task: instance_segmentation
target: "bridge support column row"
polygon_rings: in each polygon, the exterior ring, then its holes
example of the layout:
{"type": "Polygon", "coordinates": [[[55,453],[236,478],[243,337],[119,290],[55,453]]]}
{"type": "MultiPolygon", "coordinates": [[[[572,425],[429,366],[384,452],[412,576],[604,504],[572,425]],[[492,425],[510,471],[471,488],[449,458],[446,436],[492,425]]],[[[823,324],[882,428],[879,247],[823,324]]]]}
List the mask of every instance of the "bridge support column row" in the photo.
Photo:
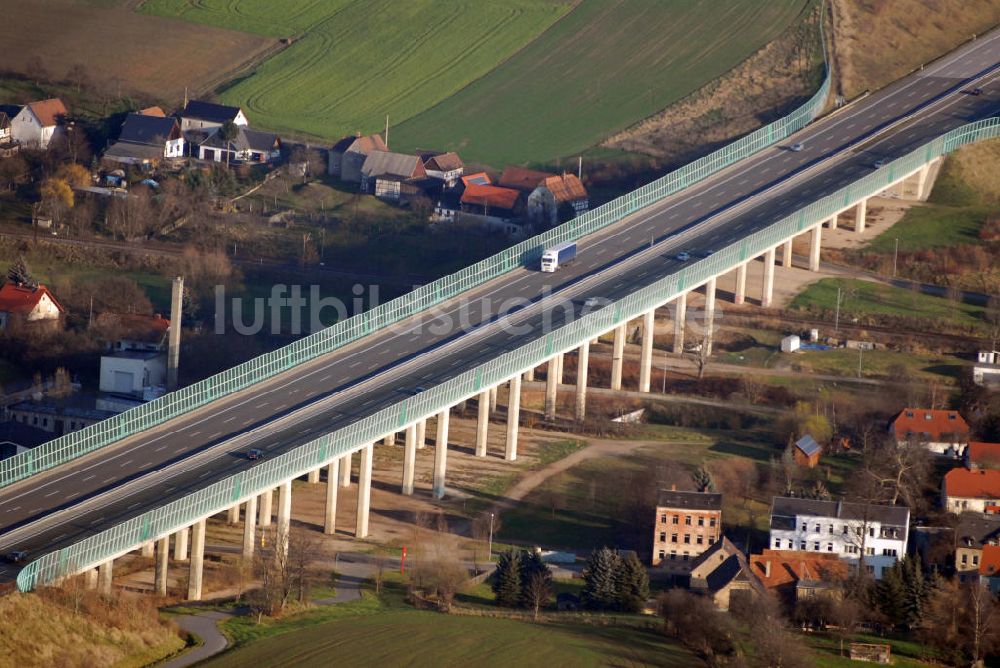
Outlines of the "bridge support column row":
{"type": "Polygon", "coordinates": [[[505,455],[506,461],[515,461],[517,457],[518,434],[520,405],[521,383],[521,377],[519,373],[510,380],[508,402],[507,429],[505,455]]]}
{"type": "Polygon", "coordinates": [[[433,486],[433,496],[437,499],[443,498],[445,493],[446,467],[447,463],[447,443],[449,435],[450,407],[438,414],[435,447],[433,486]]]}
{"type": "Polygon", "coordinates": [[[423,449],[426,445],[426,430],[427,422],[425,418],[416,423],[416,439],[417,449],[423,449]]]}
{"type": "Polygon", "coordinates": [[[406,427],[403,466],[403,476],[401,493],[405,495],[412,495],[414,490],[414,476],[415,460],[417,445],[417,429],[416,424],[412,424],[406,427]]]}
{"type": "Polygon", "coordinates": [[[774,271],[775,265],[775,248],[770,248],[764,255],[764,275],[762,289],[761,305],[766,308],[771,306],[773,299],[774,271]]]}
{"type": "Polygon", "coordinates": [[[686,325],[686,313],[687,293],[683,293],[675,299],[674,331],[673,354],[682,354],[684,349],[684,344],[686,325]]]}
{"type": "Polygon", "coordinates": [[[343,456],[341,459],[339,468],[340,482],[341,487],[345,488],[350,487],[352,462],[352,456],[350,453],[343,456]]]}
{"type": "Polygon", "coordinates": [[[113,573],[113,559],[109,559],[98,566],[98,591],[103,594],[110,594],[112,589],[113,573]]]}
{"type": "Polygon", "coordinates": [[[627,323],[623,323],[614,329],[611,377],[611,390],[621,390],[622,382],[625,340],[627,335],[627,323]]]}
{"type": "Polygon", "coordinates": [[[822,223],[812,228],[810,243],[809,270],[813,272],[818,272],[820,267],[822,223]]]}
{"type": "Polygon", "coordinates": [[[736,283],[734,293],[734,303],[738,305],[745,303],[748,263],[744,262],[738,266],[737,270],[736,283]]]}
{"type": "Polygon", "coordinates": [[[188,557],[188,544],[189,528],[184,528],[177,531],[174,536],[174,559],[177,561],[186,561],[188,557]]]}
{"type": "Polygon", "coordinates": [[[547,364],[547,371],[544,406],[545,420],[554,420],[556,415],[558,385],[561,379],[561,361],[563,356],[561,353],[550,358],[547,364]]]}
{"type": "Polygon", "coordinates": [[[370,499],[374,448],[374,444],[369,444],[362,449],[359,466],[358,489],[355,537],[360,539],[367,538],[369,531],[370,499]]]}
{"type": "Polygon", "coordinates": [[[160,596],[166,596],[167,592],[167,580],[169,553],[169,547],[170,537],[167,535],[157,540],[156,544],[155,567],[154,577],[155,585],[155,593],[160,596]]]}
{"type": "Polygon", "coordinates": [[[325,504],[324,527],[324,533],[328,535],[334,535],[336,528],[336,519],[341,459],[336,459],[327,464],[326,506],[325,504]]]}
{"type": "Polygon", "coordinates": [[[271,527],[272,517],[273,489],[268,489],[260,495],[259,518],[259,523],[262,528],[271,527]]]}
{"type": "Polygon", "coordinates": [[[586,416],[586,399],[589,361],[590,341],[582,343],[579,349],[576,388],[575,419],[579,422],[584,421],[586,416]]]}
{"type": "Polygon", "coordinates": [[[247,500],[244,516],[244,531],[242,553],[242,557],[246,562],[253,558],[255,547],[257,514],[258,508],[258,496],[253,496],[247,500]]]}
{"type": "Polygon", "coordinates": [[[484,390],[479,394],[478,401],[478,414],[476,444],[475,456],[479,457],[487,457],[489,418],[489,390],[484,390]]]}
{"type": "Polygon", "coordinates": [[[187,599],[193,601],[201,601],[202,593],[203,571],[206,519],[202,519],[191,526],[192,531],[191,552],[187,599]]]}
{"type": "Polygon", "coordinates": [[[642,337],[640,361],[640,369],[639,392],[649,392],[651,380],[651,368],[653,344],[655,308],[642,315],[642,337]]]}
{"type": "Polygon", "coordinates": [[[275,550],[280,551],[283,556],[287,556],[290,529],[292,494],[292,480],[287,480],[279,486],[276,534],[277,532],[275,550]]]}
{"type": "Polygon", "coordinates": [[[714,336],[714,318],[716,305],[717,277],[712,277],[706,284],[705,290],[704,329],[704,338],[702,343],[706,348],[705,354],[711,356],[714,336]]]}

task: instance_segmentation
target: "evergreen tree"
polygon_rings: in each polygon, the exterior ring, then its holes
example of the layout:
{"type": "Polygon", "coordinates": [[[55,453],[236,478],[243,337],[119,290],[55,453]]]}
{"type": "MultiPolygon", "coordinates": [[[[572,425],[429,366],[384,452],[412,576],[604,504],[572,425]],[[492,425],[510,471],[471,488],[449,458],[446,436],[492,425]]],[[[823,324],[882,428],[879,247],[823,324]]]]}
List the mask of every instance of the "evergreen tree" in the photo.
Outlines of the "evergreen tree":
{"type": "Polygon", "coordinates": [[[649,584],[648,573],[646,569],[633,552],[627,558],[619,559],[620,571],[618,579],[618,608],[623,611],[630,612],[641,612],[649,596],[649,584]]]}
{"type": "Polygon", "coordinates": [[[550,596],[552,576],[550,569],[542,560],[540,554],[533,551],[523,551],[521,558],[521,607],[531,608],[535,607],[536,598],[546,599],[550,596]]]}
{"type": "Polygon", "coordinates": [[[712,492],[715,490],[712,478],[708,470],[702,466],[695,470],[692,475],[692,479],[695,485],[696,491],[701,492],[712,492]]]}
{"type": "Polygon", "coordinates": [[[28,287],[34,287],[38,285],[31,273],[23,256],[19,256],[8,270],[7,275],[8,281],[16,285],[22,285],[28,287]]]}
{"type": "Polygon", "coordinates": [[[498,606],[515,607],[521,603],[522,595],[522,550],[511,549],[499,554],[493,580],[492,586],[498,606]]]}
{"type": "Polygon", "coordinates": [[[907,622],[908,602],[907,592],[903,580],[901,563],[897,562],[892,568],[883,570],[882,579],[876,583],[875,590],[878,609],[892,626],[898,626],[907,622]]]}
{"type": "Polygon", "coordinates": [[[619,584],[618,580],[621,570],[619,564],[621,560],[618,554],[608,547],[602,547],[592,552],[583,571],[583,576],[585,583],[581,596],[581,602],[588,608],[597,610],[614,608],[618,602],[619,584]]]}
{"type": "Polygon", "coordinates": [[[906,597],[906,624],[912,628],[917,627],[923,618],[928,600],[932,592],[931,586],[923,575],[921,559],[917,555],[913,557],[906,557],[901,562],[901,575],[906,597]]]}

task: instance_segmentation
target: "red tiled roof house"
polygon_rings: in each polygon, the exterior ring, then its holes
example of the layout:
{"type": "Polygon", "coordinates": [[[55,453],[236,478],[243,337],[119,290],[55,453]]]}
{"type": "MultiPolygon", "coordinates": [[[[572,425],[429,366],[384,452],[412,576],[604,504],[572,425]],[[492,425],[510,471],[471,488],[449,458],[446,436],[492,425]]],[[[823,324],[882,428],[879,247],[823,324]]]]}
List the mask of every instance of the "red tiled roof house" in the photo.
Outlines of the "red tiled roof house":
{"type": "Polygon", "coordinates": [[[953,456],[958,456],[968,441],[970,427],[957,411],[907,408],[899,414],[890,427],[890,431],[899,445],[912,444],[921,444],[937,454],[953,456]]]}
{"type": "Polygon", "coordinates": [[[6,282],[0,289],[0,328],[7,328],[14,321],[30,322],[47,321],[52,320],[57,321],[64,312],[63,308],[47,288],[43,285],[33,287],[6,282]]]}
{"type": "Polygon", "coordinates": [[[954,468],[945,475],[942,484],[942,505],[947,512],[960,513],[966,511],[982,513],[1000,513],[1000,469],[980,469],[972,470],[962,467],[954,468]]]}
{"type": "Polygon", "coordinates": [[[62,124],[68,112],[62,101],[56,98],[26,104],[11,121],[11,135],[14,141],[25,147],[40,149],[47,149],[50,143],[62,130],[62,124]]]}

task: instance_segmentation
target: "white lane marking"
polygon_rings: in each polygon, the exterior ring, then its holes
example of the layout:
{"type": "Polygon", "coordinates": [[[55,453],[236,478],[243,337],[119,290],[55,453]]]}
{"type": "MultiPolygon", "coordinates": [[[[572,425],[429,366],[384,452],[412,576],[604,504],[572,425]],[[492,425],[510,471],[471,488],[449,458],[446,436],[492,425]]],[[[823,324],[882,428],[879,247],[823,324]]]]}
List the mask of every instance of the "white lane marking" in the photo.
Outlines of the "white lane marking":
{"type": "Polygon", "coordinates": [[[168,446],[164,445],[158,448],[154,449],[154,452],[159,452],[165,449],[168,446]]]}
{"type": "Polygon", "coordinates": [[[131,459],[128,460],[120,464],[120,468],[123,468],[128,465],[132,463],[134,461],[131,459]]]}

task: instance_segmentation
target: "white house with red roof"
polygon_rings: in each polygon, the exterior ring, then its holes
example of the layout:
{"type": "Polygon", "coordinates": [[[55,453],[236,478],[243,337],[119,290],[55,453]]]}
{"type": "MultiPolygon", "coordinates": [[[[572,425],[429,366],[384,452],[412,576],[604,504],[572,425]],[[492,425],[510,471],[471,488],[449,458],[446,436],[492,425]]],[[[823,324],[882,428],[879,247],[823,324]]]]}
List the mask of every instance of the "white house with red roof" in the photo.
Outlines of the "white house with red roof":
{"type": "Polygon", "coordinates": [[[62,131],[63,123],[68,113],[66,107],[60,99],[54,98],[27,104],[20,111],[11,121],[11,133],[12,139],[21,145],[30,148],[47,149],[52,139],[62,131]]]}
{"type": "Polygon", "coordinates": [[[992,514],[1000,514],[1000,469],[976,469],[972,470],[962,467],[951,469],[944,477],[942,483],[942,505],[947,512],[959,513],[967,511],[992,514]]]}
{"type": "Polygon", "coordinates": [[[50,320],[57,320],[66,311],[47,288],[43,285],[34,286],[20,285],[9,282],[0,287],[0,328],[6,328],[12,320],[17,319],[28,322],[34,322],[50,320]]]}
{"type": "Polygon", "coordinates": [[[928,409],[906,408],[896,417],[889,430],[899,445],[912,444],[921,444],[936,454],[955,456],[959,456],[969,440],[969,427],[965,420],[957,411],[928,409]]]}

